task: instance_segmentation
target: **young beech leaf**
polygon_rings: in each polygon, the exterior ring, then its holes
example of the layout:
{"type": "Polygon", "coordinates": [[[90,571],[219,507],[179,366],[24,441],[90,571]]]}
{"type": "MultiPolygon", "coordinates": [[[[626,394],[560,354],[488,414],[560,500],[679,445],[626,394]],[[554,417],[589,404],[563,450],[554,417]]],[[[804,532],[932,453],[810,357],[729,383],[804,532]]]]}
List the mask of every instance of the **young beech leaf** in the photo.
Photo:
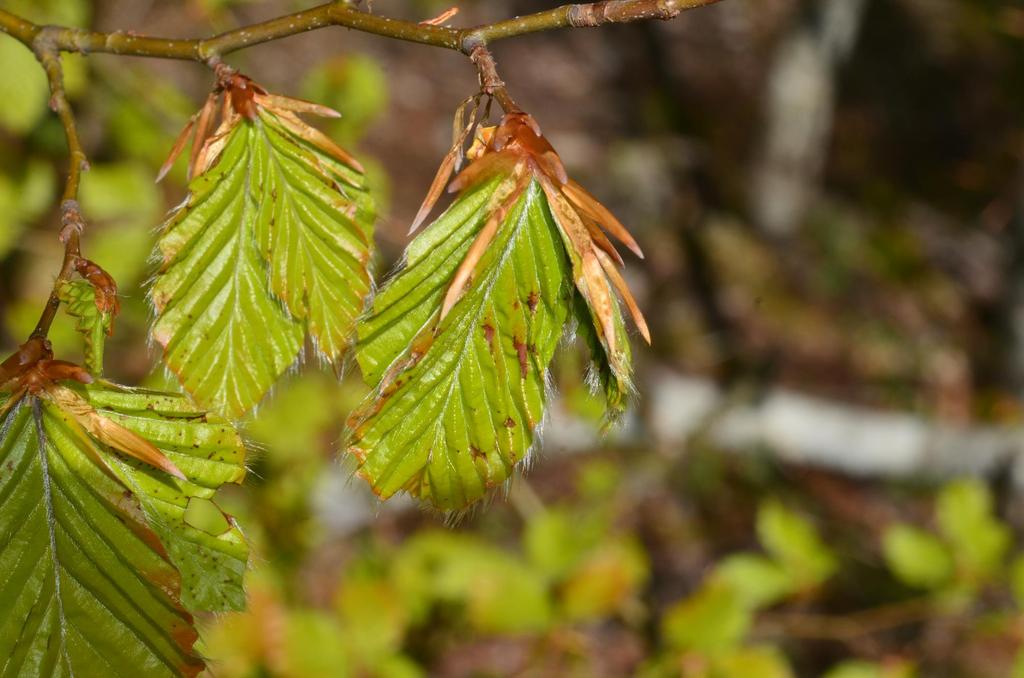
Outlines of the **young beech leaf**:
{"type": "MultiPolygon", "coordinates": [[[[376,296],[371,315],[358,324],[357,360],[374,392],[349,420],[348,452],[356,458],[359,473],[383,499],[403,490],[443,509],[462,509],[510,477],[514,466],[528,454],[545,411],[548,366],[570,317],[575,317],[593,343],[592,352],[612,410],[623,408],[631,373],[629,346],[615,292],[623,296],[646,339],[647,327],[619,275],[598,224],[627,243],[636,244],[592,197],[574,198],[565,191],[570,184],[559,158],[528,115],[508,114],[498,127],[482,130],[467,156],[473,160],[448,186],[461,193],[450,208],[410,244],[403,269],[376,296]]],[[[446,159],[420,214],[428,212],[454,164],[446,159]]]]}
{"type": "Polygon", "coordinates": [[[192,648],[197,636],[187,609],[221,609],[238,607],[242,599],[241,578],[247,550],[236,527],[219,536],[197,533],[181,520],[190,496],[209,498],[222,483],[242,480],[244,449],[233,429],[191,407],[184,397],[122,388],[102,381],[87,386],[42,378],[21,380],[14,393],[0,397],[0,566],[5,574],[0,585],[0,665],[3,675],[195,676],[205,665],[192,648]],[[182,481],[155,467],[155,458],[140,461],[130,448],[140,445],[173,464],[187,479],[182,481]]]}
{"type": "Polygon", "coordinates": [[[96,301],[96,289],[89,282],[81,280],[63,282],[58,288],[58,296],[64,305],[65,311],[76,320],[76,330],[83,336],[85,367],[90,373],[97,375],[102,372],[103,356],[106,337],[111,335],[113,327],[113,313],[109,311],[100,311],[96,301]]]}
{"type": "Polygon", "coordinates": [[[237,74],[224,83],[226,100],[224,118],[212,136],[202,138],[210,126],[208,105],[200,116],[190,196],[166,223],[158,245],[162,264],[150,295],[158,315],[152,335],[165,348],[164,360],[186,389],[204,406],[238,417],[251,409],[298,356],[307,332],[323,358],[333,362],[341,358],[372,283],[367,269],[372,237],[373,209],[359,165],[325,136],[300,120],[293,111],[326,114],[330,109],[266,93],[237,74]]]}
{"type": "Polygon", "coordinates": [[[189,610],[241,610],[246,603],[242,582],[248,559],[248,545],[233,518],[224,516],[229,529],[214,535],[188,524],[186,516],[192,500],[210,501],[220,486],[228,483],[241,484],[245,475],[245,448],[237,431],[227,422],[214,415],[200,411],[184,396],[115,386],[105,382],[77,388],[99,415],[142,437],[172,461],[186,477],[184,481],[172,480],[150,465],[119,455],[111,461],[116,473],[138,498],[172,561],[182,574],[182,601],[189,610]]]}
{"type": "Polygon", "coordinates": [[[544,416],[547,368],[563,332],[571,290],[568,264],[538,184],[531,185],[508,212],[489,248],[481,255],[476,283],[442,322],[437,323],[438,309],[452,275],[489,216],[489,204],[504,187],[497,180],[466,197],[425,231],[410,250],[405,270],[376,297],[372,316],[360,325],[357,356],[368,380],[387,369],[373,397],[351,417],[353,435],[349,448],[359,462],[359,472],[383,498],[403,489],[448,510],[464,507],[507,479],[514,465],[523,459],[532,445],[532,431],[544,416]]]}

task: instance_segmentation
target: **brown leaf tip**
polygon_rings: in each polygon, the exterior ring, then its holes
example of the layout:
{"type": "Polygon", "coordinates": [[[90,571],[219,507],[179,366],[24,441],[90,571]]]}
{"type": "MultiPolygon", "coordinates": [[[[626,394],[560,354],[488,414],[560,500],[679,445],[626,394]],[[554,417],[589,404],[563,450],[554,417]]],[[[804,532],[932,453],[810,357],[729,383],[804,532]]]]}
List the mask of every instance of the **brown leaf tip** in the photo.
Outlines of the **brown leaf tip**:
{"type": "MultiPolygon", "coordinates": [[[[610,350],[615,351],[616,338],[612,332],[613,298],[615,291],[622,298],[645,340],[650,344],[650,335],[645,320],[616,266],[624,263],[608,236],[614,237],[642,258],[642,251],[630,233],[607,208],[575,181],[570,180],[558,154],[542,133],[535,119],[525,112],[515,111],[505,115],[496,127],[477,128],[475,140],[465,156],[471,161],[448,185],[449,192],[465,191],[497,177],[502,178],[500,197],[491,202],[488,218],[453,277],[443,301],[440,318],[444,319],[468,288],[475,268],[517,199],[535,179],[542,187],[557,224],[582,262],[582,269],[575,272],[576,283],[601,321],[601,330],[610,350]]],[[[461,147],[458,142],[447,155],[414,224],[414,228],[421,223],[436,201],[443,181],[453,171],[454,161],[461,147]]],[[[515,345],[524,379],[527,372],[526,349],[517,337],[515,345]]],[[[540,294],[532,290],[525,299],[531,313],[536,311],[540,294]]]]}
{"type": "Polygon", "coordinates": [[[102,313],[109,313],[115,317],[120,311],[120,305],[117,296],[118,289],[115,281],[104,269],[94,262],[85,258],[79,257],[75,262],[75,269],[85,280],[91,284],[95,291],[95,301],[97,309],[102,313]]]}
{"type": "Polygon", "coordinates": [[[491,152],[512,154],[527,162],[535,173],[540,173],[560,186],[568,183],[568,176],[560,158],[550,143],[541,133],[540,128],[532,116],[523,112],[513,112],[505,115],[491,136],[487,145],[491,152]]]}

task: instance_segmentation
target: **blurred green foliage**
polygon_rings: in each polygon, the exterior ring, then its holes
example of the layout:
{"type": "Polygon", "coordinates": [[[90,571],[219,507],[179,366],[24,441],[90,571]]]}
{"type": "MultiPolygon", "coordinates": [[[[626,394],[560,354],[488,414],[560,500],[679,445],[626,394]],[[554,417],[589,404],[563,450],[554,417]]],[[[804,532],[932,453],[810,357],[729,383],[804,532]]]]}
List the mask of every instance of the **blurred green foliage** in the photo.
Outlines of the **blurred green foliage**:
{"type": "Polygon", "coordinates": [[[952,556],[939,538],[926,531],[904,524],[896,524],[887,529],[883,537],[883,548],[888,565],[900,579],[911,586],[924,589],[934,589],[948,582],[953,575],[954,567],[952,556]]]}
{"type": "MultiPolygon", "coordinates": [[[[786,636],[802,620],[818,633],[842,635],[860,613],[819,615],[802,611],[810,601],[822,599],[858,582],[848,580],[848,569],[809,518],[769,496],[760,502],[755,518],[764,552],[742,551],[725,554],[687,594],[661,609],[651,588],[651,554],[636,531],[621,526],[622,515],[612,510],[628,497],[620,479],[596,494],[587,493],[587,476],[608,472],[608,462],[598,459],[578,466],[572,499],[544,507],[519,497],[521,527],[504,519],[476,524],[471,531],[428,528],[407,531],[399,540],[372,527],[359,536],[335,579],[326,583],[328,607],[304,603],[283,584],[292,568],[266,564],[251,576],[249,610],[209,620],[204,649],[216,662],[217,675],[236,677],[264,675],[298,676],[315,664],[324,676],[426,676],[448,652],[471,652],[475,642],[524,643],[533,648],[535,668],[561,666],[564,675],[593,675],[601,671],[587,651],[567,640],[617,626],[642,635],[652,627],[648,658],[637,671],[646,678],[779,678],[798,675],[786,636]]],[[[976,556],[1005,525],[986,510],[992,494],[974,479],[949,483],[936,499],[933,518],[939,524],[952,508],[989,527],[975,532],[960,556],[949,538],[926,527],[895,523],[875,538],[886,564],[860,585],[906,585],[908,593],[878,610],[909,609],[922,618],[964,618],[982,597],[1024,596],[1024,555],[1009,562],[1005,548],[979,571],[976,556]]],[[[913,678],[919,674],[910,656],[874,661],[855,659],[839,661],[827,672],[827,678],[913,678]]],[[[1011,633],[1024,619],[1024,608],[1013,602],[988,615],[976,633],[1011,633]]],[[[916,615],[894,625],[915,623],[916,615]]]]}
{"type": "Polygon", "coordinates": [[[51,206],[54,196],[54,172],[49,165],[33,158],[22,169],[20,173],[0,173],[0,223],[5,224],[0,230],[0,257],[6,255],[17,243],[27,226],[44,214],[51,206]]]}
{"type": "Polygon", "coordinates": [[[302,653],[267,656],[268,640],[254,644],[252,635],[238,630],[262,624],[268,607],[273,607],[284,625],[273,628],[273,643],[286,643],[293,625],[337,630],[332,642],[339,648],[326,675],[425,676],[429,671],[406,654],[409,645],[425,634],[455,633],[461,636],[542,638],[579,624],[599,623],[609,618],[633,618],[642,608],[638,598],[650,574],[644,550],[635,537],[614,527],[600,497],[539,511],[525,523],[519,549],[502,548],[475,534],[434,529],[420,531],[396,545],[371,537],[348,562],[335,588],[332,610],[288,606],[280,586],[272,587],[263,582],[265,574],[254,574],[251,589],[254,600],[249,611],[217,620],[206,635],[206,651],[217,661],[218,675],[249,676],[268,670],[277,675],[301,675],[302,653]]]}

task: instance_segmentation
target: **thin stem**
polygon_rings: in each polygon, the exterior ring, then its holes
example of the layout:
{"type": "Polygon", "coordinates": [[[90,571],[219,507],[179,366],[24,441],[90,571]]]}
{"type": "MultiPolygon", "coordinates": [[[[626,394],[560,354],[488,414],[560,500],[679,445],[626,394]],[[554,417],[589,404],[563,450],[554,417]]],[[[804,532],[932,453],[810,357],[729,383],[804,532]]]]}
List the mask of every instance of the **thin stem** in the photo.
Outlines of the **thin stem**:
{"type": "MultiPolygon", "coordinates": [[[[330,2],[299,12],[243,27],[208,38],[178,39],[135,35],[122,31],[107,33],[62,26],[47,27],[58,51],[99,52],[136,56],[205,61],[254,45],[329,26],[339,26],[396,39],[440,47],[469,53],[480,42],[492,42],[533,32],[572,27],[585,27],[652,19],[671,19],[686,10],[711,4],[719,0],[607,0],[603,2],[575,4],[486,25],[459,29],[382,17],[358,10],[344,2],[330,2]]],[[[4,10],[0,10],[0,29],[29,46],[44,28],[4,10]]]]}
{"type": "Polygon", "coordinates": [[[471,61],[477,66],[480,77],[481,90],[495,99],[506,113],[520,112],[521,110],[508,92],[505,83],[498,74],[495,60],[485,43],[481,42],[473,47],[469,53],[471,61]]]}
{"type": "Polygon", "coordinates": [[[716,3],[720,0],[608,0],[600,2],[566,5],[549,10],[502,21],[468,31],[488,43],[525,34],[562,28],[596,27],[611,23],[624,23],[646,20],[668,20],[674,18],[684,11],[716,3]]]}
{"type": "Polygon", "coordinates": [[[759,623],[758,631],[764,635],[773,636],[780,635],[793,638],[824,639],[845,642],[864,636],[882,632],[934,618],[941,615],[933,600],[926,598],[914,598],[908,600],[838,616],[803,613],[776,613],[763,615],[759,623]]]}
{"type": "Polygon", "coordinates": [[[32,45],[38,59],[47,75],[51,93],[50,106],[57,114],[64,129],[69,155],[69,169],[61,204],[61,224],[60,239],[64,244],[64,256],[61,267],[46,305],[31,336],[45,338],[60,306],[58,290],[63,282],[69,280],[80,257],[80,235],[84,224],[77,199],[82,171],[88,168],[88,163],[79,139],[73,112],[66,96],[60,54],[51,39],[51,29],[45,28],[36,34],[32,45]]]}

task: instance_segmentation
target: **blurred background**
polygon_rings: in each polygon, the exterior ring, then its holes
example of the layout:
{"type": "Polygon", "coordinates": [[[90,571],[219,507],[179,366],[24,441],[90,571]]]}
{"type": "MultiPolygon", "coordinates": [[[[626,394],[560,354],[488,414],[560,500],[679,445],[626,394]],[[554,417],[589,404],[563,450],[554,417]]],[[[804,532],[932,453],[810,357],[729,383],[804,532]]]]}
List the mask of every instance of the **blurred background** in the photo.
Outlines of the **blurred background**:
{"type": "MultiPolygon", "coordinates": [[[[345,414],[364,395],[358,373],[339,380],[312,363],[288,378],[244,426],[252,446],[250,478],[219,497],[254,544],[248,611],[203,618],[203,648],[217,676],[615,676],[905,678],[916,676],[1024,676],[1024,500],[1024,17],[1024,5],[996,0],[726,0],[671,21],[532,35],[494,46],[501,72],[519,103],[535,116],[574,176],[610,207],[635,234],[648,258],[628,260],[628,277],[651,323],[654,346],[636,348],[640,399],[622,427],[605,439],[597,434],[602,405],[582,385],[583,357],[571,344],[555,360],[558,399],[528,473],[482,507],[454,522],[398,499],[379,505],[336,459],[345,414]]],[[[66,78],[92,168],[83,178],[84,253],[112,273],[121,286],[123,312],[107,351],[107,372],[116,381],[172,388],[147,340],[145,289],[156,227],[185,194],[183,162],[160,186],[152,181],[176,134],[213,83],[210,72],[197,64],[99,55],[65,55],[66,78]]],[[[476,89],[476,71],[462,55],[332,28],[249,49],[227,59],[270,90],[332,105],[346,116],[322,126],[367,164],[380,204],[378,277],[390,271],[406,243],[405,232],[448,145],[454,108],[476,89]]],[[[47,111],[46,81],[28,50],[0,36],[0,347],[10,352],[31,330],[59,266],[56,201],[66,161],[62,129],[47,111]]],[[[2,0],[0,7],[41,22],[184,37],[208,35],[314,4],[282,0],[2,0]]],[[[453,25],[466,26],[555,6],[553,2],[463,0],[453,25]]],[[[417,21],[439,14],[452,0],[373,0],[373,12],[417,21]]],[[[77,359],[78,339],[64,318],[52,331],[58,358],[77,359]]]]}

